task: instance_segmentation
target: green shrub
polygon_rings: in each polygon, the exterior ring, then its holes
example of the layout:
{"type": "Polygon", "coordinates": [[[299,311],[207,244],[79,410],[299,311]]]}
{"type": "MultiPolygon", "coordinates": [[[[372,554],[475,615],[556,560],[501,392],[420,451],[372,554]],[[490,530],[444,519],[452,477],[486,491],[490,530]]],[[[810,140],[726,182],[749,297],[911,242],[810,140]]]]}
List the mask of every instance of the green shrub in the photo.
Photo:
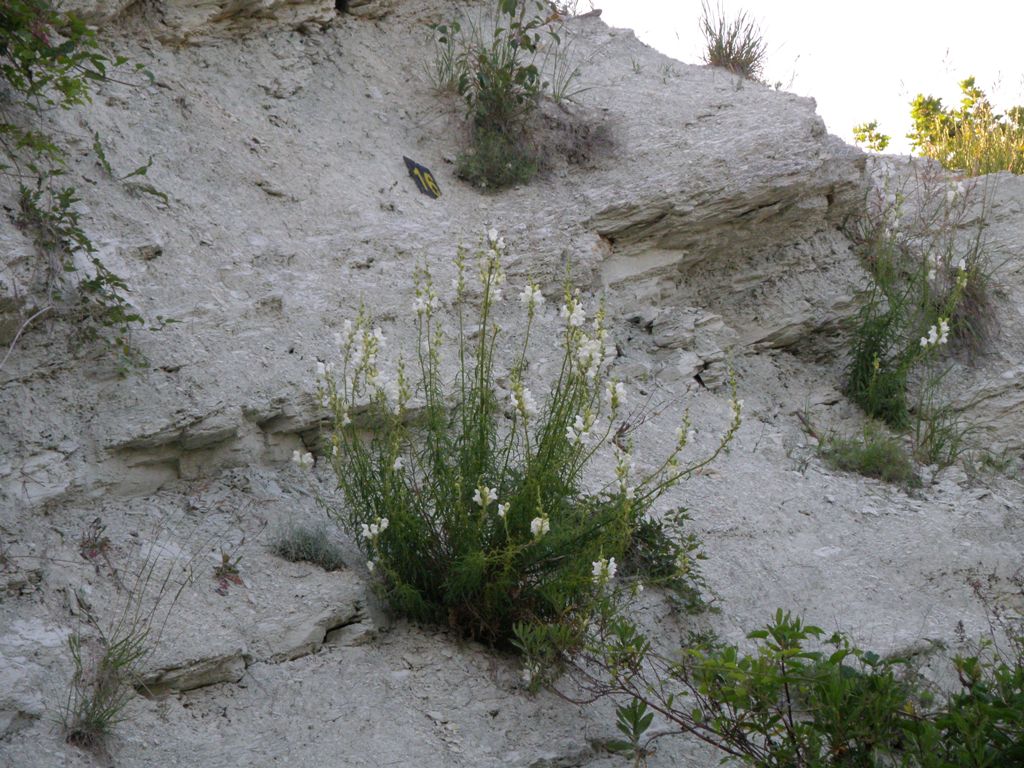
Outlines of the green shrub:
{"type": "MultiPolygon", "coordinates": [[[[324,367],[323,395],[335,419],[329,453],[347,505],[335,513],[341,524],[355,536],[393,609],[415,619],[447,625],[465,635],[501,645],[510,641],[518,624],[571,626],[586,619],[600,563],[614,571],[630,550],[638,525],[659,495],[705,461],[684,466],[679,458],[689,439],[684,422],[672,453],[652,472],[636,476],[624,427],[616,423],[628,397],[623,385],[608,378],[603,308],[588,322],[579,292],[564,288],[561,368],[546,403],[536,402],[525,381],[533,323],[545,300],[537,285],[527,285],[520,295],[527,321],[525,338],[508,371],[503,394],[497,393],[495,353],[500,334],[496,319],[504,277],[500,260],[505,245],[492,229],[485,248],[478,253],[479,313],[471,327],[465,311],[471,295],[465,251],[459,251],[454,301],[458,320],[453,351],[459,365],[453,383],[442,380],[441,358],[446,333],[436,312],[441,302],[426,268],[417,271],[414,304],[418,338],[415,382],[400,361],[393,381],[382,385],[377,360],[386,339],[364,310],[345,326],[339,375],[324,367]],[[597,491],[586,490],[585,469],[601,449],[615,452],[615,478],[597,491]]],[[[738,429],[740,406],[734,402],[734,421],[713,459],[738,429]]],[[[690,565],[685,551],[670,574],[675,578],[690,565]]]]}
{"type": "Polygon", "coordinates": [[[578,69],[567,66],[563,53],[548,51],[543,60],[551,63],[555,90],[543,78],[537,59],[545,35],[556,48],[561,44],[557,24],[561,17],[540,0],[497,0],[494,13],[488,21],[463,25],[456,21],[436,26],[436,54],[431,79],[439,90],[455,90],[464,100],[471,130],[470,148],[459,159],[459,175],[478,186],[496,189],[527,181],[536,170],[537,156],[529,140],[529,123],[543,94],[553,92],[560,99],[571,98],[578,69]]]}
{"type": "Polygon", "coordinates": [[[840,470],[856,472],[862,475],[908,486],[917,486],[921,484],[915,472],[913,463],[900,441],[887,434],[877,426],[867,425],[862,436],[853,438],[830,436],[820,447],[821,454],[830,465],[840,470]]]}
{"type": "Polygon", "coordinates": [[[458,156],[456,169],[458,176],[479,187],[498,189],[528,182],[537,171],[538,161],[536,154],[525,146],[525,136],[514,137],[503,131],[493,131],[478,127],[475,132],[473,146],[458,156]]]}
{"type": "Polygon", "coordinates": [[[960,82],[962,98],[959,108],[944,108],[941,99],[919,94],[911,104],[913,131],[908,135],[914,149],[922,156],[934,159],[948,169],[961,171],[971,177],[1001,171],[1009,171],[1016,174],[1024,174],[1024,106],[1012,107],[1005,115],[997,113],[985,93],[977,87],[973,76],[960,82]]]}
{"type": "MultiPolygon", "coordinates": [[[[779,610],[767,628],[749,633],[754,649],[746,653],[736,646],[698,637],[672,655],[657,653],[642,632],[616,609],[610,607],[594,624],[582,651],[568,660],[569,673],[580,687],[562,693],[572,700],[613,696],[629,702],[617,709],[617,728],[628,738],[607,743],[610,750],[631,755],[640,765],[653,740],[667,734],[662,726],[651,736],[652,710],[671,726],[717,749],[726,761],[764,768],[850,768],[854,766],[901,766],[905,768],[1007,768],[1024,765],[1024,644],[1019,633],[1011,638],[1009,653],[998,654],[991,643],[982,645],[979,654],[952,660],[960,687],[945,696],[918,682],[909,661],[859,649],[842,633],[831,634],[779,610]]],[[[530,647],[527,664],[538,659],[530,647]]]]}
{"type": "Polygon", "coordinates": [[[279,529],[271,543],[271,550],[277,555],[292,562],[308,562],[318,566],[327,571],[339,570],[345,567],[343,556],[338,546],[331,539],[324,525],[306,525],[293,522],[279,529]]]}
{"type": "Polygon", "coordinates": [[[727,19],[721,5],[714,13],[706,0],[702,0],[702,12],[699,22],[700,27],[705,39],[705,52],[702,58],[706,64],[727,69],[733,73],[752,80],[761,80],[766,52],[766,45],[761,31],[755,22],[745,12],[741,12],[731,21],[727,19]]]}
{"type": "MultiPolygon", "coordinates": [[[[1024,106],[1015,106],[1003,114],[998,114],[985,93],[977,86],[974,78],[970,77],[959,83],[962,96],[959,108],[946,108],[940,98],[918,94],[911,104],[912,131],[907,136],[917,154],[937,161],[945,168],[971,176],[1007,171],[1017,174],[1024,174],[1024,106]]],[[[887,147],[890,137],[880,132],[876,120],[853,127],[855,142],[880,153],[887,147]]]]}
{"type": "MultiPolygon", "coordinates": [[[[93,86],[107,78],[108,69],[126,65],[124,57],[111,59],[101,52],[94,31],[74,15],[58,13],[48,0],[7,0],[0,9],[0,172],[16,178],[19,188],[17,224],[29,233],[44,267],[46,306],[33,308],[22,322],[16,340],[29,323],[54,309],[65,293],[76,297],[76,301],[63,301],[77,330],[72,342],[99,340],[109,344],[126,366],[145,362],[131,342],[131,331],[146,324],[125,297],[127,283],[99,260],[94,246],[81,225],[76,188],[67,182],[66,152],[56,139],[37,126],[47,111],[55,108],[68,109],[89,102],[93,86]],[[75,257],[82,253],[88,260],[87,275],[81,276],[75,257]]],[[[110,170],[96,136],[100,161],[110,170]]],[[[162,195],[149,185],[141,185],[142,191],[162,195]]],[[[128,176],[146,174],[147,165],[128,176]]]]}
{"type": "Polygon", "coordinates": [[[856,125],[853,130],[855,143],[866,146],[869,149],[876,152],[883,152],[888,146],[890,142],[890,137],[878,131],[878,125],[877,120],[856,125]]]}

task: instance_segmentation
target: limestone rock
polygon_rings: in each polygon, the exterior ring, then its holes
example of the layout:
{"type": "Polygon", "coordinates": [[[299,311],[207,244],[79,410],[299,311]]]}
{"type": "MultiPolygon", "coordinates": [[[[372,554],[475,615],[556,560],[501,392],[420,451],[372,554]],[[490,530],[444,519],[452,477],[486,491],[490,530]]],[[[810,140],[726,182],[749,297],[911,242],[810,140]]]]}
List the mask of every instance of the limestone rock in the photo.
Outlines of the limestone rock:
{"type": "Polygon", "coordinates": [[[247,664],[247,655],[244,648],[239,648],[230,652],[214,656],[187,660],[176,666],[156,669],[144,675],[138,686],[139,691],[149,696],[158,696],[173,692],[182,692],[227,682],[237,682],[244,675],[247,664]]]}
{"type": "Polygon", "coordinates": [[[360,604],[337,608],[325,609],[314,615],[290,618],[282,622],[277,621],[262,628],[260,633],[272,635],[268,642],[271,653],[270,661],[291,660],[316,651],[324,644],[326,636],[330,633],[359,622],[363,618],[360,604]]]}

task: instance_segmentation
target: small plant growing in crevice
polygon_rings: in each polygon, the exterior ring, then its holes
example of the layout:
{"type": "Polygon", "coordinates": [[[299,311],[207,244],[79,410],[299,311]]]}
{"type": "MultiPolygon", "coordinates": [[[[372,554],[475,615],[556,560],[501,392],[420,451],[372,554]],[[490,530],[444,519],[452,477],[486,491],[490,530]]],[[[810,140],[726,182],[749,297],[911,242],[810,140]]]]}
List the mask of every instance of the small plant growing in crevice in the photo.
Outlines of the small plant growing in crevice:
{"type": "Polygon", "coordinates": [[[459,155],[456,169],[459,176],[482,188],[497,189],[528,181],[537,172],[539,155],[531,139],[530,122],[542,97],[547,94],[560,104],[583,91],[575,85],[579,72],[578,67],[568,63],[568,51],[560,47],[561,14],[541,0],[497,0],[493,14],[483,21],[452,22],[435,26],[436,48],[434,65],[428,74],[437,90],[457,93],[465,103],[471,134],[470,147],[459,155]],[[545,38],[550,46],[540,59],[545,38]],[[545,68],[550,72],[550,81],[544,78],[545,68]]]}
{"type": "Polygon", "coordinates": [[[852,345],[845,388],[848,396],[870,416],[901,432],[909,431],[914,440],[914,452],[922,461],[947,466],[962,452],[966,431],[942,396],[942,383],[949,369],[942,356],[949,346],[971,357],[985,347],[993,333],[987,290],[989,269],[983,234],[984,218],[969,220],[970,198],[976,190],[962,182],[943,180],[925,169],[915,179],[913,205],[889,175],[869,200],[867,217],[847,228],[870,278],[866,300],[851,325],[852,345]]]}
{"type": "Polygon", "coordinates": [[[702,13],[698,24],[705,39],[704,63],[723,68],[744,78],[757,81],[761,80],[767,48],[761,30],[753,19],[745,12],[740,12],[731,20],[727,18],[721,5],[713,10],[706,0],[702,0],[702,13]]]}
{"type": "Polygon", "coordinates": [[[921,483],[915,471],[914,464],[900,440],[889,435],[879,425],[867,424],[861,436],[848,437],[828,435],[819,447],[819,451],[827,463],[837,469],[856,473],[909,487],[917,487],[921,483]]]}
{"type": "Polygon", "coordinates": [[[213,577],[217,584],[215,592],[223,596],[227,594],[232,584],[242,587],[246,586],[240,574],[239,566],[242,555],[234,555],[229,551],[221,548],[219,552],[220,559],[213,568],[213,577]]]}
{"type": "Polygon", "coordinates": [[[75,593],[79,612],[84,616],[82,625],[67,637],[73,672],[59,718],[66,742],[82,748],[102,751],[113,727],[124,719],[124,709],[141,683],[143,667],[160,642],[166,621],[190,580],[187,563],[182,569],[186,576],[178,581],[176,563],[162,568],[162,554],[152,547],[138,571],[126,587],[117,581],[122,598],[111,622],[103,622],[81,594],[75,593]]]}
{"type": "Polygon", "coordinates": [[[502,297],[504,241],[493,230],[476,258],[478,284],[468,276],[472,263],[460,249],[453,302],[457,315],[453,353],[458,362],[454,383],[442,380],[441,355],[448,334],[438,311],[442,301],[426,268],[417,271],[413,305],[418,339],[414,379],[400,360],[394,378],[383,383],[377,360],[387,340],[364,309],[345,326],[339,370],[321,363],[322,395],[333,416],[333,432],[325,453],[329,455],[347,506],[335,512],[338,520],[355,537],[388,602],[399,613],[419,620],[448,625],[461,634],[499,645],[511,643],[520,626],[549,625],[567,641],[586,618],[595,590],[594,570],[602,561],[607,568],[632,557],[642,570],[645,556],[657,566],[650,580],[689,578],[695,547],[684,539],[663,552],[650,552],[671,543],[662,529],[643,524],[653,504],[666,490],[718,455],[739,428],[741,404],[734,399],[732,424],[711,457],[683,461],[690,434],[684,420],[672,451],[653,471],[636,473],[627,432],[619,426],[629,391],[611,378],[603,306],[588,314],[579,292],[566,285],[561,298],[561,366],[545,402],[538,402],[526,382],[531,336],[546,299],[536,284],[527,284],[519,296],[527,319],[524,339],[506,372],[497,370],[496,352],[500,331],[495,317],[502,297]],[[585,488],[585,470],[598,451],[610,451],[615,460],[614,477],[593,492],[585,488]],[[466,316],[467,304],[478,303],[475,317],[466,316]]]}
{"type": "Polygon", "coordinates": [[[280,529],[275,535],[271,543],[271,550],[277,555],[292,562],[309,562],[327,571],[339,570],[345,567],[343,556],[339,547],[331,540],[326,527],[321,524],[311,525],[291,522],[280,529]]]}

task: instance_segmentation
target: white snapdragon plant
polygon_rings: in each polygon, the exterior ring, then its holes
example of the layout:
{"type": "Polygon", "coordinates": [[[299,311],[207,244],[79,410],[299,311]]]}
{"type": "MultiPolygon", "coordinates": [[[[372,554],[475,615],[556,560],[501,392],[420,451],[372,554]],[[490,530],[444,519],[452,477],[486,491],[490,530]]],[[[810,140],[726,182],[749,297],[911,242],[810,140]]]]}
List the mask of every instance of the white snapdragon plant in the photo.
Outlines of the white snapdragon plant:
{"type": "MultiPolygon", "coordinates": [[[[630,387],[610,378],[611,360],[603,304],[588,307],[581,293],[566,284],[555,309],[549,309],[540,286],[529,281],[506,310],[525,314],[525,331],[507,369],[499,372],[495,354],[503,337],[495,318],[506,280],[501,261],[507,247],[503,238],[492,229],[473,258],[464,248],[458,251],[451,295],[441,296],[427,268],[417,269],[408,319],[418,332],[414,362],[397,364],[393,376],[379,369],[379,356],[387,340],[365,307],[343,328],[339,360],[319,366],[321,393],[334,419],[327,450],[345,503],[332,512],[366,554],[378,586],[396,611],[415,619],[447,624],[465,635],[501,645],[514,642],[519,628],[545,625],[572,628],[595,607],[594,563],[602,563],[603,586],[643,560],[637,547],[662,548],[660,563],[671,562],[665,574],[678,575],[677,560],[693,553],[661,529],[653,532],[647,512],[660,495],[705,461],[681,461],[687,440],[676,441],[670,455],[652,472],[638,474],[627,449],[621,449],[615,477],[596,489],[584,481],[585,469],[594,457],[627,434],[622,421],[630,387]],[[561,315],[561,364],[554,381],[543,387],[526,379],[535,323],[561,315]],[[444,377],[442,361],[448,354],[457,362],[453,379],[444,377]]],[[[739,425],[739,410],[718,451],[730,440],[739,425]]]]}

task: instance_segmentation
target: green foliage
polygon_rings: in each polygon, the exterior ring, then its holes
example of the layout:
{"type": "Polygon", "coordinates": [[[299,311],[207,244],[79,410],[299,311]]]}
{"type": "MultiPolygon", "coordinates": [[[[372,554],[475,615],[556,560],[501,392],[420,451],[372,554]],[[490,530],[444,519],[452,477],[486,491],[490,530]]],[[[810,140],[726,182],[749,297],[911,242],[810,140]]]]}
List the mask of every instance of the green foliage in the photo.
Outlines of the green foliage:
{"type": "MultiPolygon", "coordinates": [[[[683,466],[678,458],[687,442],[684,428],[671,454],[652,472],[635,478],[625,428],[617,424],[627,397],[623,385],[608,379],[603,308],[599,308],[589,324],[579,293],[566,286],[563,297],[560,371],[544,404],[536,403],[525,381],[532,328],[545,300],[537,285],[527,285],[520,297],[528,314],[525,336],[503,381],[505,395],[497,396],[495,352],[500,333],[495,317],[501,296],[503,243],[492,230],[485,248],[477,253],[479,312],[471,324],[465,310],[473,288],[468,282],[466,253],[459,250],[455,302],[458,319],[454,350],[459,365],[452,384],[441,379],[441,352],[446,335],[436,311],[441,302],[425,267],[416,276],[417,381],[410,380],[403,362],[390,384],[381,384],[376,360],[385,340],[364,309],[345,329],[340,376],[324,369],[324,396],[333,414],[332,463],[347,505],[336,517],[355,536],[393,609],[415,619],[449,625],[458,632],[490,643],[509,643],[519,626],[552,625],[564,643],[592,612],[595,593],[623,559],[646,512],[662,493],[704,462],[683,466]],[[598,451],[611,449],[616,459],[615,479],[593,493],[584,482],[585,469],[598,451]]],[[[739,427],[739,404],[734,405],[734,422],[722,445],[739,427]]]]}
{"type": "Polygon", "coordinates": [[[536,171],[537,157],[529,142],[529,121],[543,95],[550,92],[557,100],[566,100],[581,91],[573,86],[579,70],[568,65],[564,54],[556,51],[561,42],[556,24],[561,17],[540,0],[498,0],[490,23],[463,25],[456,21],[434,27],[437,45],[432,80],[439,90],[457,92],[464,101],[472,132],[471,146],[459,159],[459,175],[478,186],[496,189],[527,181],[536,171]],[[542,63],[551,62],[554,87],[543,78],[537,59],[545,36],[556,47],[555,52],[548,50],[542,63]]]}
{"type": "Polygon", "coordinates": [[[882,152],[886,149],[890,142],[890,137],[878,131],[878,125],[877,121],[866,122],[853,127],[854,138],[856,143],[865,146],[869,149],[876,152],[882,152]]]}
{"type": "Polygon", "coordinates": [[[475,130],[473,146],[458,156],[456,167],[457,173],[460,177],[481,188],[500,189],[527,182],[535,175],[538,165],[537,155],[525,145],[525,136],[515,136],[503,131],[495,131],[479,127],[475,130]]]}
{"type": "Polygon", "coordinates": [[[821,454],[829,464],[840,470],[856,472],[865,476],[911,487],[920,486],[920,481],[915,472],[913,463],[900,441],[894,438],[873,423],[865,427],[862,436],[853,438],[830,436],[820,447],[821,454]]]}
{"type": "Polygon", "coordinates": [[[983,644],[978,655],[953,660],[960,687],[944,696],[917,682],[907,659],[889,658],[858,648],[842,633],[831,634],[779,610],[766,628],[749,633],[754,648],[747,653],[736,646],[699,638],[668,657],[655,652],[632,623],[619,615],[590,634],[586,655],[571,662],[575,678],[586,697],[621,696],[630,703],[617,708],[617,726],[628,738],[613,747],[639,760],[643,735],[651,724],[645,713],[656,710],[665,721],[721,751],[723,759],[761,768],[848,768],[854,766],[900,766],[910,768],[1012,767],[1024,765],[1024,646],[1019,635],[1012,636],[1010,654],[998,654],[991,643],[983,644]]]}
{"type": "Polygon", "coordinates": [[[703,59],[706,64],[724,68],[745,78],[759,81],[762,75],[766,51],[766,45],[761,31],[756,23],[744,12],[740,12],[730,21],[720,5],[714,12],[706,0],[702,0],[702,12],[699,23],[706,45],[703,59]]]}
{"type": "Polygon", "coordinates": [[[934,159],[947,168],[975,176],[1001,171],[1009,171],[1016,174],[1024,173],[1024,106],[1015,106],[1004,114],[997,113],[985,93],[977,86],[972,76],[960,82],[962,98],[958,108],[945,108],[940,98],[919,94],[911,104],[913,131],[908,135],[913,147],[920,155],[934,159]]]}
{"type": "Polygon", "coordinates": [[[292,562],[308,562],[318,566],[327,571],[340,570],[346,566],[340,549],[330,538],[324,525],[305,525],[293,522],[281,528],[275,536],[271,544],[271,550],[279,556],[292,562]]]}
{"type": "Polygon", "coordinates": [[[625,736],[627,740],[615,740],[608,742],[604,745],[609,751],[633,757],[634,766],[640,766],[646,758],[647,752],[644,745],[644,737],[653,722],[654,713],[649,711],[647,703],[639,699],[634,698],[629,704],[616,707],[617,722],[616,727],[625,736]]]}
{"type": "Polygon", "coordinates": [[[685,525],[690,519],[685,509],[678,509],[659,518],[644,517],[637,521],[622,563],[623,574],[636,576],[646,582],[667,590],[679,607],[689,613],[697,613],[707,608],[702,597],[702,592],[706,585],[700,569],[700,561],[707,559],[697,535],[686,531],[685,525]]]}
{"type": "MultiPolygon", "coordinates": [[[[31,117],[41,118],[49,108],[69,109],[88,102],[94,85],[108,78],[108,70],[127,63],[121,56],[112,60],[100,51],[94,31],[73,15],[56,12],[48,0],[9,0],[0,10],[0,171],[19,180],[19,207],[16,223],[28,232],[44,265],[47,300],[56,301],[73,286],[78,302],[70,302],[71,319],[78,329],[73,342],[106,340],[126,367],[145,362],[131,342],[131,330],[145,323],[125,297],[128,287],[125,281],[102,264],[80,222],[75,186],[66,182],[66,152],[49,134],[28,125],[31,117]],[[75,259],[84,255],[88,268],[75,259]],[[70,278],[77,273],[79,279],[73,285],[70,278]]],[[[94,145],[102,167],[111,172],[97,135],[94,145]]],[[[139,190],[167,198],[149,184],[139,184],[139,190]]],[[[144,176],[149,163],[123,177],[144,176]]],[[[157,318],[158,327],[167,321],[157,318]]]]}

